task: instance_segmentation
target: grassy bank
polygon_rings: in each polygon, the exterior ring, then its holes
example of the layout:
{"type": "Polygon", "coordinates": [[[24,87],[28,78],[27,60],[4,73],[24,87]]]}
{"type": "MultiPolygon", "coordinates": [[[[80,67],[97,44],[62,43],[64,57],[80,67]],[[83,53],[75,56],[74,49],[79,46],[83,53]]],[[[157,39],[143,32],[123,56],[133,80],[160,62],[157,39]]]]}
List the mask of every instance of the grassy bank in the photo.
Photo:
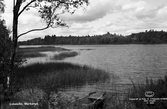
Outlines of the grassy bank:
{"type": "MultiPolygon", "coordinates": [[[[158,80],[146,79],[146,83],[144,84],[129,84],[127,88],[125,88],[130,90],[119,90],[119,89],[119,84],[115,86],[118,86],[118,87],[115,87],[111,93],[107,93],[106,98],[105,100],[103,109],[167,109],[167,99],[165,100],[155,100],[156,97],[156,99],[163,98],[167,98],[167,76],[163,77],[165,78],[159,78],[158,80]],[[147,92],[148,91],[152,91],[156,94],[152,97],[147,97],[145,96],[145,92],[147,92]],[[151,102],[151,99],[153,104],[147,104],[147,102],[148,98],[150,99],[151,102]],[[144,98],[145,100],[145,101],[143,100],[144,98]]],[[[123,85],[122,87],[124,87],[123,85]]]]}
{"type": "Polygon", "coordinates": [[[102,82],[103,82],[109,79],[110,78],[108,73],[102,70],[93,68],[86,66],[82,66],[74,64],[68,63],[38,63],[27,66],[24,66],[17,69],[16,70],[14,76],[15,74],[15,86],[25,88],[33,87],[37,87],[41,89],[48,90],[56,90],[59,88],[69,87],[80,86],[91,83],[102,82]]]}
{"type": "Polygon", "coordinates": [[[39,57],[43,57],[47,55],[41,53],[41,52],[54,51],[70,51],[67,49],[61,48],[61,47],[47,46],[43,46],[39,47],[34,47],[20,48],[17,50],[21,53],[22,53],[25,58],[30,58],[39,57]]]}
{"type": "MultiPolygon", "coordinates": [[[[119,93],[115,93],[115,95],[113,92],[109,93],[106,94],[106,98],[104,104],[103,109],[167,109],[167,101],[162,101],[156,100],[153,105],[150,105],[150,108],[143,100],[137,101],[130,101],[129,98],[146,98],[145,93],[147,91],[153,91],[155,94],[156,95],[152,98],[167,98],[167,76],[163,77],[165,78],[161,78],[156,81],[146,79],[146,84],[144,85],[134,84],[129,91],[125,96],[124,100],[122,100],[119,98],[117,97],[120,97],[119,93]]],[[[50,85],[59,81],[57,81],[52,79],[52,78],[56,79],[60,80],[57,78],[56,78],[55,73],[43,73],[42,77],[42,81],[39,79],[40,81],[38,82],[43,83],[48,83],[50,84],[45,84],[49,89],[50,85]],[[49,81],[53,80],[53,83],[49,81]]],[[[67,98],[63,98],[60,96],[59,95],[57,100],[59,106],[64,107],[61,109],[80,109],[82,108],[78,108],[70,107],[72,102],[67,98]]],[[[94,77],[88,74],[85,74],[90,76],[92,77],[87,80],[94,78],[93,80],[91,80],[91,82],[94,81],[104,81],[108,79],[107,74],[101,75],[101,73],[97,74],[95,73],[96,70],[98,69],[93,69],[94,73],[92,74],[94,75],[96,74],[97,76],[98,77],[94,77]],[[98,78],[101,76],[102,76],[102,78],[98,78]]],[[[64,69],[64,68],[63,64],[68,68],[72,70],[69,72],[73,72],[73,64],[72,64],[62,63],[58,65],[62,66],[57,70],[58,72],[64,69]]],[[[35,91],[29,91],[34,93],[35,94],[30,96],[32,97],[36,97],[38,93],[40,97],[41,96],[44,96],[44,92],[38,89],[33,90],[35,91]]],[[[65,80],[66,82],[70,82],[68,80],[66,81],[67,77],[70,81],[81,81],[79,80],[75,80],[75,74],[73,76],[69,76],[69,73],[65,72],[65,80]],[[74,80],[70,80],[69,78],[73,78],[74,80]]],[[[74,70],[77,72],[82,70],[81,69],[85,71],[85,70],[89,68],[86,66],[80,66],[76,65],[75,68],[78,70],[74,70]]],[[[22,92],[21,95],[18,94],[19,97],[24,95],[24,97],[26,96],[27,98],[27,94],[25,90],[23,94],[22,92]]],[[[84,76],[79,73],[79,76],[83,77],[87,77],[88,76],[84,76]]],[[[31,78],[38,77],[36,76],[32,77],[29,78],[31,78]]],[[[46,107],[42,109],[48,109],[46,107]]],[[[30,74],[29,74],[25,76],[32,75],[30,74]]],[[[58,74],[59,76],[62,74],[58,74]]],[[[62,77],[63,79],[64,77],[64,76],[62,77]]],[[[41,77],[36,78],[38,79],[39,78],[41,77]]],[[[83,78],[78,78],[81,79],[83,78]]]]}
{"type": "MultiPolygon", "coordinates": [[[[14,98],[11,102],[22,102],[39,103],[38,108],[41,109],[50,109],[49,106],[52,106],[51,102],[53,102],[53,106],[57,106],[54,108],[63,109],[73,109],[75,108],[70,106],[72,105],[71,97],[69,98],[60,97],[57,93],[57,92],[59,88],[76,87],[99,82],[104,82],[110,79],[110,74],[102,70],[93,68],[87,66],[83,66],[69,63],[65,63],[61,62],[63,63],[38,63],[25,66],[19,68],[18,67],[14,73],[14,78],[15,82],[14,85],[17,92],[14,94],[14,98]],[[54,101],[51,100],[53,99],[54,101]]],[[[18,106],[11,106],[7,104],[2,105],[5,106],[2,108],[8,109],[36,109],[36,107],[34,106],[21,106],[18,108],[18,106]]],[[[75,96],[74,99],[76,99],[75,96]]]]}
{"type": "Polygon", "coordinates": [[[53,59],[58,60],[62,60],[69,57],[74,57],[78,55],[78,53],[74,51],[70,51],[72,52],[63,52],[57,55],[55,55],[54,54],[53,59]]]}

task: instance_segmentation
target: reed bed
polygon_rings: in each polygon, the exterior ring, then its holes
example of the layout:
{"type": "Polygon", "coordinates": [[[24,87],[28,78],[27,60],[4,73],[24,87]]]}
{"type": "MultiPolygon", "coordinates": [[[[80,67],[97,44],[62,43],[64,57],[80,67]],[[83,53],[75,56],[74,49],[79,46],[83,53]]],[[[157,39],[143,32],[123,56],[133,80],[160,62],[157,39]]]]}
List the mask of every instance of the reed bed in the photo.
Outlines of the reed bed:
{"type": "Polygon", "coordinates": [[[100,69],[90,68],[92,67],[78,65],[69,63],[65,63],[61,62],[62,63],[38,63],[26,66],[23,66],[15,70],[17,71],[14,72],[15,78],[15,86],[21,88],[37,87],[41,89],[48,90],[56,90],[59,88],[71,87],[80,86],[87,84],[90,84],[98,82],[105,82],[105,81],[110,79],[110,77],[108,73],[100,69]]]}
{"type": "Polygon", "coordinates": [[[46,55],[47,54],[43,54],[38,52],[24,52],[23,55],[24,58],[32,58],[41,57],[45,57],[46,55]]]}
{"type": "Polygon", "coordinates": [[[24,58],[28,58],[43,57],[47,55],[41,53],[41,52],[54,51],[68,51],[70,50],[66,49],[60,47],[48,46],[42,46],[40,47],[31,47],[23,48],[19,48],[18,51],[23,54],[24,58]]]}
{"type": "MultiPolygon", "coordinates": [[[[115,92],[109,93],[111,92],[108,92],[105,100],[103,109],[167,109],[167,100],[155,100],[154,98],[167,98],[167,76],[163,77],[165,78],[160,78],[156,80],[146,78],[146,80],[145,84],[136,84],[132,82],[127,89],[130,89],[128,90],[119,90],[115,92]],[[140,99],[149,99],[144,93],[148,91],[152,91],[156,94],[152,97],[150,97],[150,100],[151,102],[151,99],[154,99],[153,104],[149,104],[150,102],[146,103],[148,102],[145,101],[140,99]],[[141,100],[131,100],[133,99],[139,99],[141,100]]],[[[118,89],[119,84],[117,85],[116,86],[114,90],[118,89]]]]}
{"type": "Polygon", "coordinates": [[[58,60],[62,60],[66,58],[73,57],[77,56],[78,54],[78,53],[74,51],[69,51],[71,52],[61,52],[61,53],[57,55],[57,54],[53,56],[53,59],[58,60]]]}
{"type": "Polygon", "coordinates": [[[52,109],[48,107],[53,105],[49,103],[52,102],[52,98],[56,97],[56,101],[53,101],[57,103],[56,108],[61,107],[60,109],[69,109],[73,109],[71,102],[69,99],[61,97],[60,98],[56,96],[59,88],[76,87],[99,82],[104,82],[110,79],[109,73],[106,72],[100,69],[96,69],[91,67],[73,64],[71,63],[66,63],[62,62],[60,63],[37,63],[26,66],[22,66],[22,67],[16,69],[14,73],[14,81],[15,79],[14,86],[15,90],[16,90],[14,98],[11,102],[33,102],[38,103],[40,104],[36,107],[32,106],[19,106],[21,107],[15,106],[10,106],[9,104],[5,104],[2,106],[6,108],[4,109],[34,109],[38,108],[43,109],[52,109]]]}
{"type": "MultiPolygon", "coordinates": [[[[163,78],[159,78],[158,80],[154,81],[151,79],[146,79],[146,84],[144,85],[133,85],[132,89],[129,92],[129,93],[128,97],[131,98],[148,98],[145,96],[145,92],[150,91],[154,92],[155,95],[152,97],[150,98],[167,98],[167,75],[163,78]]],[[[132,102],[136,107],[138,109],[150,109],[148,108],[155,109],[167,109],[167,100],[155,100],[155,102],[154,103],[149,105],[145,102],[142,100],[140,101],[132,101],[132,102]]]]}

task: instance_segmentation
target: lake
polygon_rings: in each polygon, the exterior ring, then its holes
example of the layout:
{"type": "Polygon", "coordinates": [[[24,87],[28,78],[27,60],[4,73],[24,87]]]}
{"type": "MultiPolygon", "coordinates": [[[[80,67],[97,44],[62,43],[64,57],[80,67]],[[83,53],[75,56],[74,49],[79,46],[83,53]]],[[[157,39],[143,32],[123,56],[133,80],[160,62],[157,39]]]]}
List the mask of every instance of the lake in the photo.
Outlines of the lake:
{"type": "MultiPolygon", "coordinates": [[[[111,81],[120,84],[130,84],[133,82],[132,81],[136,83],[144,83],[146,79],[146,77],[150,78],[155,79],[162,77],[166,74],[167,70],[167,44],[151,45],[130,44],[128,45],[67,45],[57,46],[55,47],[60,47],[68,49],[79,52],[79,55],[75,57],[67,58],[61,61],[68,62],[84,65],[87,65],[105,70],[112,74],[115,78],[111,81]]],[[[27,63],[40,62],[47,62],[54,61],[56,60],[51,60],[52,55],[53,56],[54,52],[45,52],[48,56],[49,57],[27,59],[27,63]]],[[[25,47],[27,46],[23,46],[21,47],[25,47]]]]}
{"type": "Polygon", "coordinates": [[[80,52],[80,55],[73,58],[69,58],[63,61],[81,64],[84,64],[92,66],[96,68],[100,68],[105,70],[121,78],[117,82],[124,83],[131,83],[131,79],[132,80],[136,82],[141,82],[145,81],[146,77],[151,78],[157,78],[162,77],[166,74],[167,70],[167,45],[135,45],[131,44],[133,45],[90,45],[65,46],[61,46],[68,49],[72,49],[76,51],[80,52]]]}

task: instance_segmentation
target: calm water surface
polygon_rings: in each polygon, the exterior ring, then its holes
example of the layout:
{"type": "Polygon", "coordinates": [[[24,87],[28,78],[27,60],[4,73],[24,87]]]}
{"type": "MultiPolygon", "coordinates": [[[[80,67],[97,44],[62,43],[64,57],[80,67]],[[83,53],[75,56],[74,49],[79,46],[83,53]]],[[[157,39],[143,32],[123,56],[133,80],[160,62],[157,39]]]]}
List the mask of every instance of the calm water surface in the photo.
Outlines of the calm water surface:
{"type": "MultiPolygon", "coordinates": [[[[163,44],[157,45],[135,45],[132,44],[128,45],[71,45],[55,46],[73,50],[79,52],[79,55],[75,57],[65,59],[64,62],[68,62],[75,63],[83,65],[88,65],[96,68],[100,68],[107,71],[112,74],[116,76],[115,82],[123,84],[127,83],[132,83],[132,81],[137,83],[140,82],[140,83],[145,82],[146,77],[155,79],[161,77],[162,77],[166,74],[167,70],[167,45],[163,44]]],[[[40,62],[45,62],[54,61],[50,59],[53,56],[54,52],[45,52],[49,55],[48,56],[47,58],[42,58],[28,59],[27,63],[40,62]]]]}

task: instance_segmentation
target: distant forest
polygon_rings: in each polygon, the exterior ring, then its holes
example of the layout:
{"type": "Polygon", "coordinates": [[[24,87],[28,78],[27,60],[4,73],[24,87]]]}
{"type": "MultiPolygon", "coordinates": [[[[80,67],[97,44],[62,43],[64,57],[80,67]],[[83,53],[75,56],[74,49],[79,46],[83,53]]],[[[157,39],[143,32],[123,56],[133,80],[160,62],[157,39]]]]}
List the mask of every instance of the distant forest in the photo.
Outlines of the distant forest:
{"type": "Polygon", "coordinates": [[[67,37],[67,36],[46,35],[44,38],[35,38],[30,40],[24,41],[19,42],[20,45],[63,45],[68,44],[72,45],[89,44],[162,44],[167,43],[167,32],[163,31],[147,30],[145,32],[135,33],[130,34],[132,35],[125,36],[113,34],[110,34],[108,31],[106,34],[100,35],[88,36],[90,35],[84,36],[71,36],[71,35],[67,37]]]}

